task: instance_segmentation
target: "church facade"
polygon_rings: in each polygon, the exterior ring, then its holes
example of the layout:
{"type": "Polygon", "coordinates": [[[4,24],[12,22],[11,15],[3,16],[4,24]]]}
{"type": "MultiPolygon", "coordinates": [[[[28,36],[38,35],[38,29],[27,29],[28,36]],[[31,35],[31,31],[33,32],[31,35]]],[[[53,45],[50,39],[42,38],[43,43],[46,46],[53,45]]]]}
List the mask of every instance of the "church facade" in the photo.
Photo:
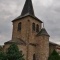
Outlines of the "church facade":
{"type": "MultiPolygon", "coordinates": [[[[22,51],[24,55],[25,60],[47,60],[49,56],[49,49],[52,44],[49,44],[49,37],[50,37],[45,28],[42,27],[43,22],[35,16],[33,7],[32,2],[31,0],[26,0],[25,4],[21,13],[21,15],[12,21],[13,25],[12,39],[10,40],[11,41],[5,42],[4,49],[5,52],[7,49],[10,45],[10,44],[15,43],[18,45],[19,50],[23,50],[22,51]]],[[[53,45],[52,49],[54,47],[53,45]]]]}

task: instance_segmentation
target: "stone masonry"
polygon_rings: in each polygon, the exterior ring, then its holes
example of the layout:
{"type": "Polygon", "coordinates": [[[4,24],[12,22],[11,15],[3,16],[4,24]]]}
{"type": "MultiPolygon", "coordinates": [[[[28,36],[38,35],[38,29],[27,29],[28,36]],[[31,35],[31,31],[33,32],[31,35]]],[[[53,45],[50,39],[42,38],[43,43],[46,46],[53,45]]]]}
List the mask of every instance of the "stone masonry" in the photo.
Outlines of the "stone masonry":
{"type": "Polygon", "coordinates": [[[6,42],[5,41],[4,50],[5,52],[10,45],[11,44],[15,42],[18,46],[19,50],[23,50],[22,51],[24,55],[25,60],[47,60],[49,55],[49,35],[45,29],[46,28],[42,28],[42,24],[43,22],[35,16],[33,8],[32,1],[30,0],[26,0],[25,4],[22,11],[21,15],[12,21],[13,25],[12,35],[12,39],[10,41],[6,42]],[[19,32],[18,28],[18,24],[21,23],[21,29],[19,32]],[[33,26],[36,26],[32,28],[33,24],[32,26],[33,22],[35,25],[33,26]],[[36,29],[39,29],[38,33],[37,31],[36,33],[36,29]],[[38,28],[36,27],[38,24],[38,28]],[[35,30],[32,29],[35,28],[35,30]]]}

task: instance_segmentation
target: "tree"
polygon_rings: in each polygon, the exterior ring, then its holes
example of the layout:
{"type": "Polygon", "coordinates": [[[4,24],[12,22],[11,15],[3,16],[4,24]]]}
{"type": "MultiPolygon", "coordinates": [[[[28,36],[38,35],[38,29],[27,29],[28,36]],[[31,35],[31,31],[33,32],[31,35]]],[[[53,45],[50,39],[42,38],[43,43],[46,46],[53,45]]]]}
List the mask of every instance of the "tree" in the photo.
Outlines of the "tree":
{"type": "Polygon", "coordinates": [[[0,51],[4,50],[3,49],[2,45],[1,47],[0,45],[0,51]]]}
{"type": "Polygon", "coordinates": [[[0,51],[0,60],[6,60],[6,56],[4,52],[2,51],[0,51]]]}
{"type": "Polygon", "coordinates": [[[48,60],[60,60],[60,56],[59,55],[56,51],[55,49],[49,57],[48,60]]]}
{"type": "Polygon", "coordinates": [[[24,54],[23,56],[22,51],[19,51],[18,46],[14,43],[12,44],[11,44],[6,53],[7,55],[7,59],[10,60],[24,60],[24,56],[23,58],[24,54]]]}

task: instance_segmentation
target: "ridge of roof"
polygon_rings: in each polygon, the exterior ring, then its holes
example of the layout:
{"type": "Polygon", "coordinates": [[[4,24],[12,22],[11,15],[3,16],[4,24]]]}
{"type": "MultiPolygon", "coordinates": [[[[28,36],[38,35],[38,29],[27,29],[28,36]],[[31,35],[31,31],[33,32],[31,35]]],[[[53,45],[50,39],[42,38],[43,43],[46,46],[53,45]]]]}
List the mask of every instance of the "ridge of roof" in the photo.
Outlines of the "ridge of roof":
{"type": "Polygon", "coordinates": [[[44,23],[42,21],[35,16],[27,14],[23,15],[25,16],[20,16],[16,18],[11,22],[13,22],[26,17],[29,16],[33,18],[42,23],[44,23]]]}

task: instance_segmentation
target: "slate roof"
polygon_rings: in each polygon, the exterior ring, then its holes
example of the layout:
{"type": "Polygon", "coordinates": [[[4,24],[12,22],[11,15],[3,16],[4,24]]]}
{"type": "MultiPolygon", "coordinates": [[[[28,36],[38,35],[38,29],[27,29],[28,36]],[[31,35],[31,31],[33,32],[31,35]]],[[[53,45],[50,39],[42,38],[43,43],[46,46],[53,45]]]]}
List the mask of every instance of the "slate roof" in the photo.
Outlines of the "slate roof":
{"type": "MultiPolygon", "coordinates": [[[[27,43],[23,40],[19,38],[15,38],[14,40],[11,40],[4,43],[5,44],[10,44],[15,43],[19,45],[26,45],[27,43]]],[[[36,46],[38,44],[34,43],[29,43],[29,45],[36,46]]]]}
{"type": "Polygon", "coordinates": [[[9,44],[14,43],[22,45],[26,45],[26,42],[23,40],[19,38],[15,38],[14,40],[10,40],[10,41],[3,43],[5,44],[9,44]]]}
{"type": "Polygon", "coordinates": [[[49,41],[49,45],[59,46],[60,45],[53,42],[49,41]]]}
{"type": "Polygon", "coordinates": [[[14,19],[12,22],[22,19],[28,16],[29,16],[35,19],[41,23],[44,23],[42,21],[35,16],[34,16],[27,14],[23,16],[20,16],[14,19]]]}
{"type": "Polygon", "coordinates": [[[46,30],[47,29],[43,28],[41,30],[37,35],[37,36],[44,35],[49,36],[49,35],[46,30]]]}
{"type": "Polygon", "coordinates": [[[43,22],[35,16],[33,8],[32,1],[30,0],[26,0],[25,4],[22,11],[21,15],[14,19],[12,22],[19,20],[25,17],[29,16],[37,20],[38,22],[39,20],[42,24],[43,22]]]}
{"type": "Polygon", "coordinates": [[[30,0],[26,0],[25,4],[22,11],[21,16],[23,16],[28,13],[31,15],[35,16],[33,8],[32,1],[30,0]]]}

